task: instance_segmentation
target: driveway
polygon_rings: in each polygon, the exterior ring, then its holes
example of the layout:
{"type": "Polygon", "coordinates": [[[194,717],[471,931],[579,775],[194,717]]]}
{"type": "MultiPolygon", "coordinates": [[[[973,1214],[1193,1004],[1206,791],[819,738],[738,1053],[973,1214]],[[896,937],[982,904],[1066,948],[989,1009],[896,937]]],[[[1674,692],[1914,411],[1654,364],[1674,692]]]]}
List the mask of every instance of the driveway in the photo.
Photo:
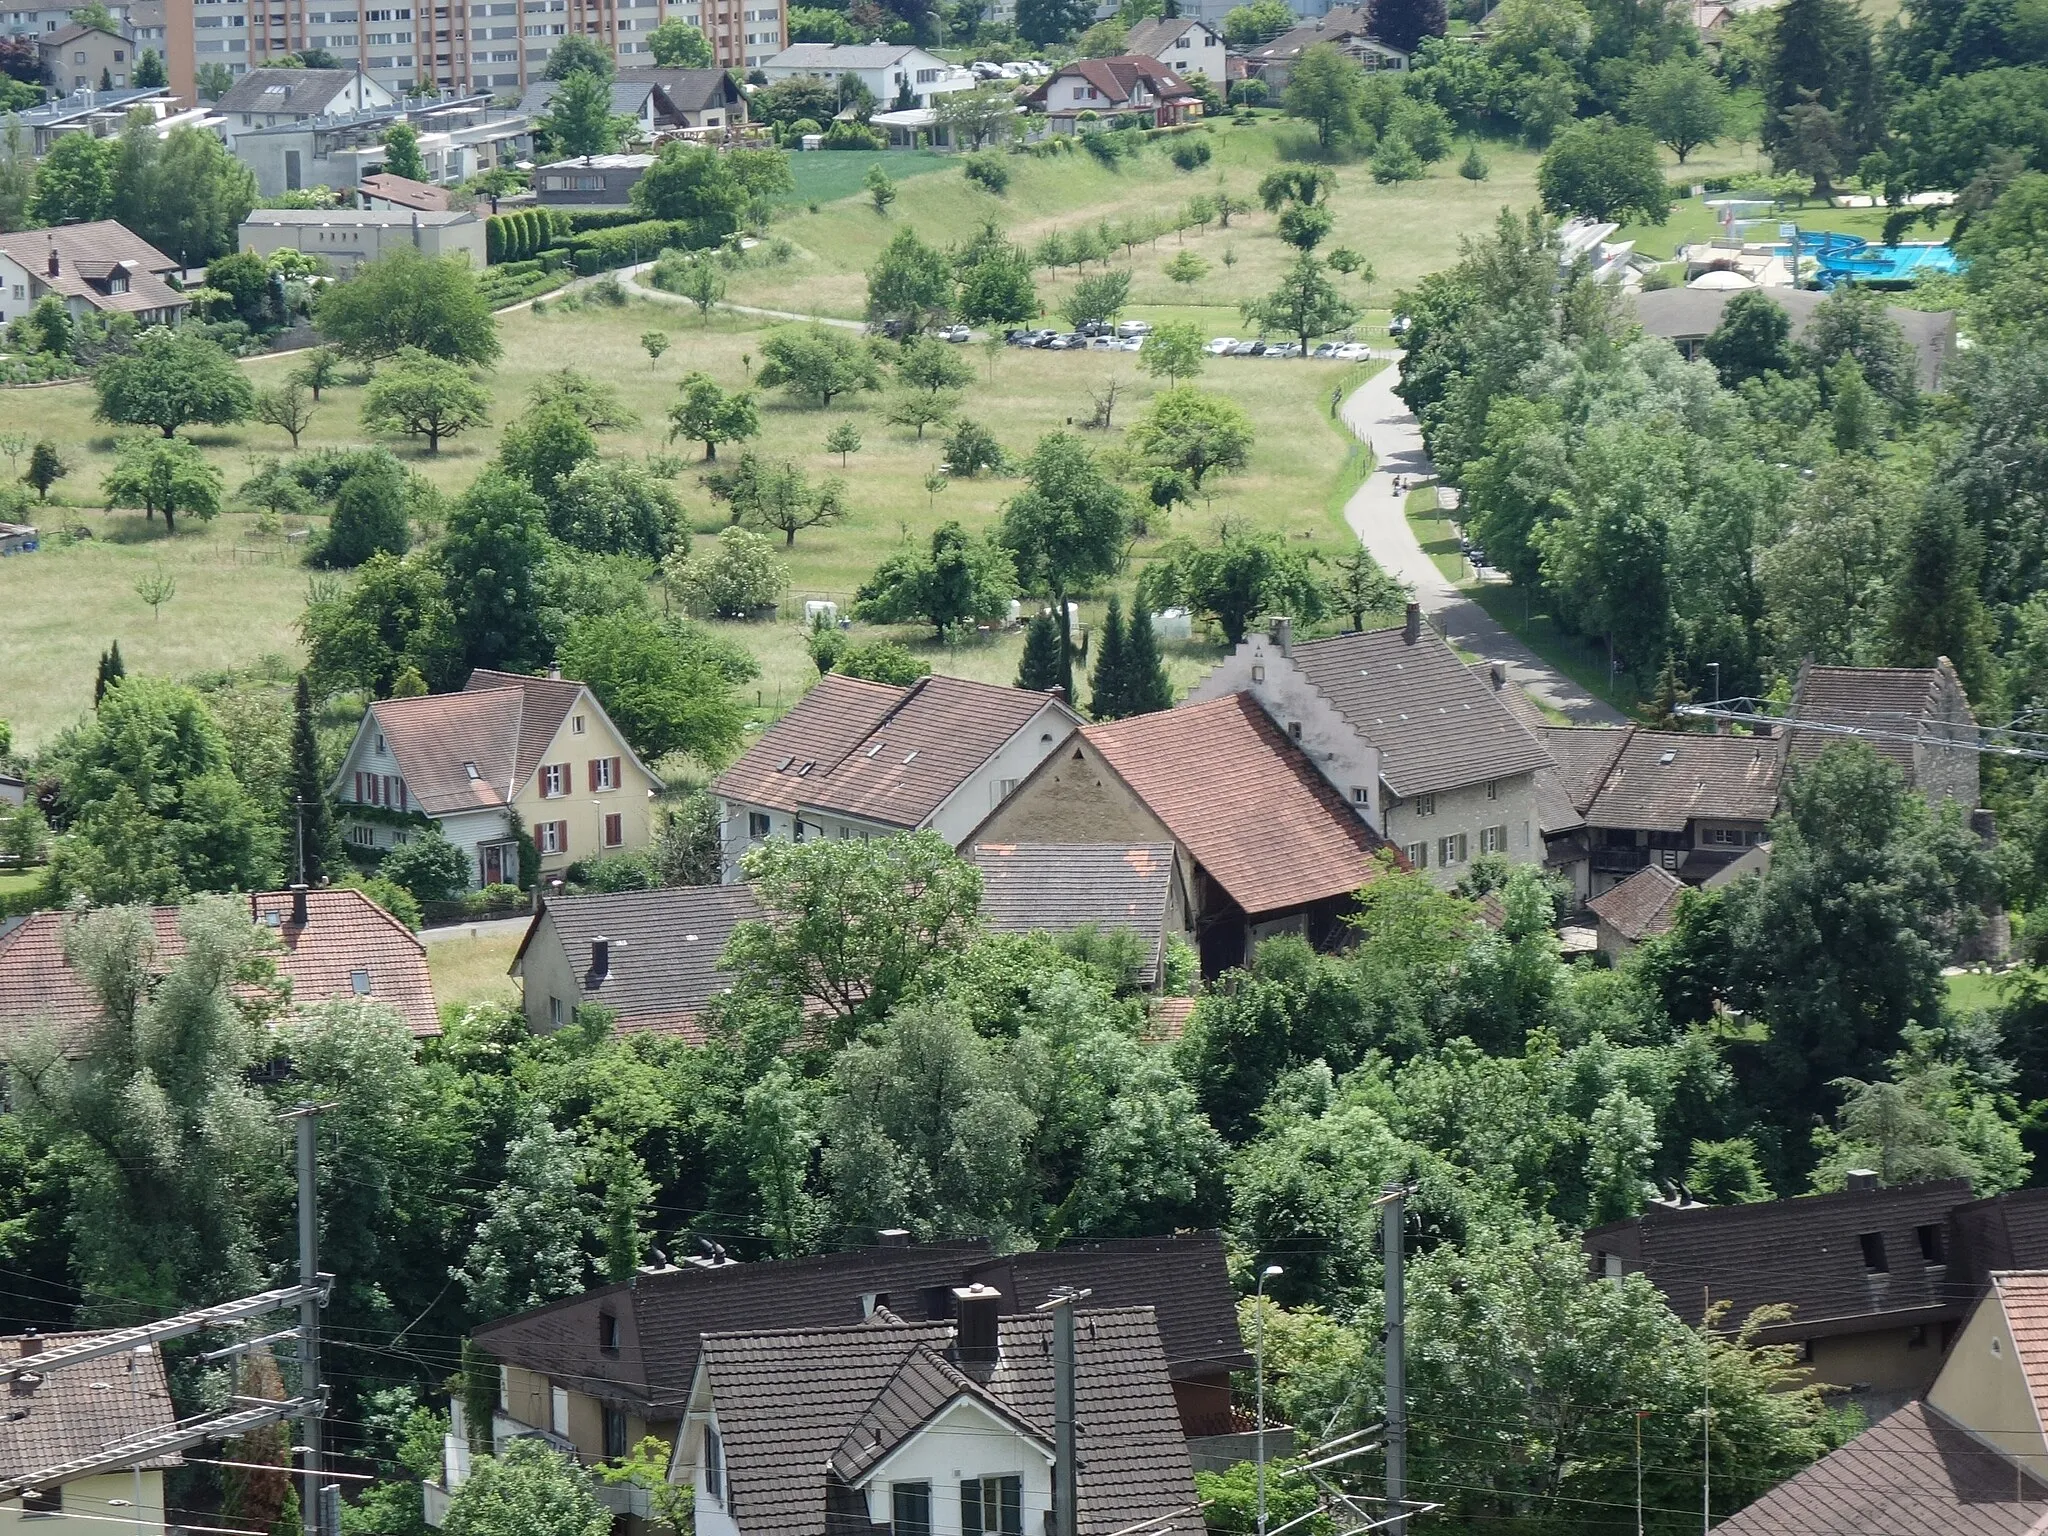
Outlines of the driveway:
{"type": "Polygon", "coordinates": [[[1344,401],[1341,414],[1347,426],[1376,452],[1374,471],[1345,504],[1345,519],[1383,570],[1410,586],[1431,622],[1458,648],[1504,668],[1508,677],[1543,704],[1564,714],[1573,724],[1614,725],[1627,723],[1628,718],[1551,667],[1443,576],[1420,545],[1405,514],[1405,497],[1393,489],[1396,475],[1410,481],[1434,474],[1423,446],[1419,423],[1395,393],[1399,368],[1389,365],[1344,401]]]}

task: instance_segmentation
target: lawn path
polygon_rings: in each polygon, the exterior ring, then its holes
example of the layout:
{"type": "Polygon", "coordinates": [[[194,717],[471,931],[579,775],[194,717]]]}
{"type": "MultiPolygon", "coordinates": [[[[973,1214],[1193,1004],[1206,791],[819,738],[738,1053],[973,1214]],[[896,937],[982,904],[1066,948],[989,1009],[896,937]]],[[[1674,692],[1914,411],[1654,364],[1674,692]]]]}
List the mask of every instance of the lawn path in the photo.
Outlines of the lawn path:
{"type": "MultiPolygon", "coordinates": [[[[730,303],[720,300],[718,307],[742,314],[798,322],[813,322],[827,326],[859,331],[865,330],[865,326],[859,321],[730,303]]],[[[643,285],[637,280],[655,264],[648,262],[621,269],[617,272],[622,285],[635,296],[657,302],[689,305],[692,301],[682,296],[643,285]]]]}
{"type": "Polygon", "coordinates": [[[1383,569],[1412,588],[1423,609],[1456,647],[1503,667],[1508,677],[1544,704],[1564,714],[1575,725],[1627,724],[1626,717],[1548,665],[1443,576],[1418,542],[1405,514],[1405,496],[1394,489],[1396,475],[1406,482],[1433,474],[1415,417],[1395,393],[1399,369],[1390,367],[1379,371],[1344,402],[1341,415],[1347,426],[1371,447],[1376,457],[1373,471],[1345,505],[1346,521],[1383,569]]]}

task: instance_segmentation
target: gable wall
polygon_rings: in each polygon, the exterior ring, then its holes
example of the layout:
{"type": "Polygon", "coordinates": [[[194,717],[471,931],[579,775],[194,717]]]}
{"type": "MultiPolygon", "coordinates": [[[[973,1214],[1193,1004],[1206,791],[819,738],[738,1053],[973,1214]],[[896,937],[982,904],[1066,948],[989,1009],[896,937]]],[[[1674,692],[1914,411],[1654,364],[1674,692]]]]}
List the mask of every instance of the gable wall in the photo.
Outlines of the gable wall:
{"type": "Polygon", "coordinates": [[[1032,719],[957,788],[933,815],[928,824],[957,848],[1002,801],[1014,790],[1074,732],[1073,722],[1060,708],[1049,702],[1032,719]]]}
{"type": "Polygon", "coordinates": [[[2023,1461],[2037,1477],[2048,1471],[2048,1443],[2044,1443],[2034,1402],[2021,1368],[2004,1310],[1994,1290],[1981,1300],[1955,1341],[1947,1359],[1927,1395],[1929,1404],[2000,1450],[2023,1461]]]}
{"type": "Polygon", "coordinates": [[[881,1475],[868,1485],[869,1514],[875,1524],[887,1526],[892,1516],[892,1485],[927,1481],[931,1487],[932,1536],[962,1536],[961,1482],[964,1478],[1018,1476],[1022,1484],[1023,1530],[1033,1532],[1044,1530],[1051,1502],[1051,1472],[1044,1453],[1001,1421],[964,1400],[950,1405],[924,1430],[879,1467],[881,1475]]]}
{"type": "Polygon", "coordinates": [[[541,878],[560,874],[568,865],[605,854],[645,849],[651,840],[653,779],[633,761],[629,747],[586,690],[564,719],[540,761],[542,765],[567,763],[571,769],[569,792],[562,797],[542,798],[539,771],[517,788],[513,803],[531,835],[540,821],[568,822],[567,853],[541,855],[541,878]],[[589,787],[589,762],[606,757],[620,758],[619,788],[593,791],[589,787]],[[603,846],[601,818],[612,813],[623,817],[623,843],[616,848],[603,846]],[[585,727],[581,735],[574,730],[580,716],[585,727]]]}

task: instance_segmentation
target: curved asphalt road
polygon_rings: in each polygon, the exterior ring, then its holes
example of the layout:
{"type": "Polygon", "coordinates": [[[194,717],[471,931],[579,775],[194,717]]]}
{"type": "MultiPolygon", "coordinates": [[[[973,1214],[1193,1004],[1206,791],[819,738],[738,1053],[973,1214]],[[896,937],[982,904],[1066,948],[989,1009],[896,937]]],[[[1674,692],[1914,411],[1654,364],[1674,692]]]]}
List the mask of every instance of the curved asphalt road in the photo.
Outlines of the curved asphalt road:
{"type": "Polygon", "coordinates": [[[1508,677],[1544,704],[1564,714],[1573,724],[1611,725],[1628,723],[1626,717],[1544,662],[1468,596],[1447,581],[1421,547],[1405,514],[1405,497],[1394,492],[1394,478],[1427,478],[1433,473],[1415,417],[1394,392],[1399,369],[1391,365],[1377,373],[1342,403],[1342,420],[1376,452],[1374,471],[1345,504],[1345,519],[1383,570],[1411,587],[1423,609],[1446,638],[1463,651],[1504,667],[1508,677]]]}

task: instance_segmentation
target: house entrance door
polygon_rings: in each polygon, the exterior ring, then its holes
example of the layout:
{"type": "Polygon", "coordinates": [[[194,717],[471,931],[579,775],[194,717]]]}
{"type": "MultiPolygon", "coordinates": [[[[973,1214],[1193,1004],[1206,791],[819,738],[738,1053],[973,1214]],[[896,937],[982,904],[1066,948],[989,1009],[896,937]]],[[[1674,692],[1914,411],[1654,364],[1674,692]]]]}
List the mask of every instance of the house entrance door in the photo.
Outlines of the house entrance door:
{"type": "Polygon", "coordinates": [[[516,876],[516,862],[508,861],[504,845],[489,845],[480,849],[480,862],[481,884],[486,885],[510,883],[506,877],[507,863],[512,863],[513,871],[516,876]]]}

